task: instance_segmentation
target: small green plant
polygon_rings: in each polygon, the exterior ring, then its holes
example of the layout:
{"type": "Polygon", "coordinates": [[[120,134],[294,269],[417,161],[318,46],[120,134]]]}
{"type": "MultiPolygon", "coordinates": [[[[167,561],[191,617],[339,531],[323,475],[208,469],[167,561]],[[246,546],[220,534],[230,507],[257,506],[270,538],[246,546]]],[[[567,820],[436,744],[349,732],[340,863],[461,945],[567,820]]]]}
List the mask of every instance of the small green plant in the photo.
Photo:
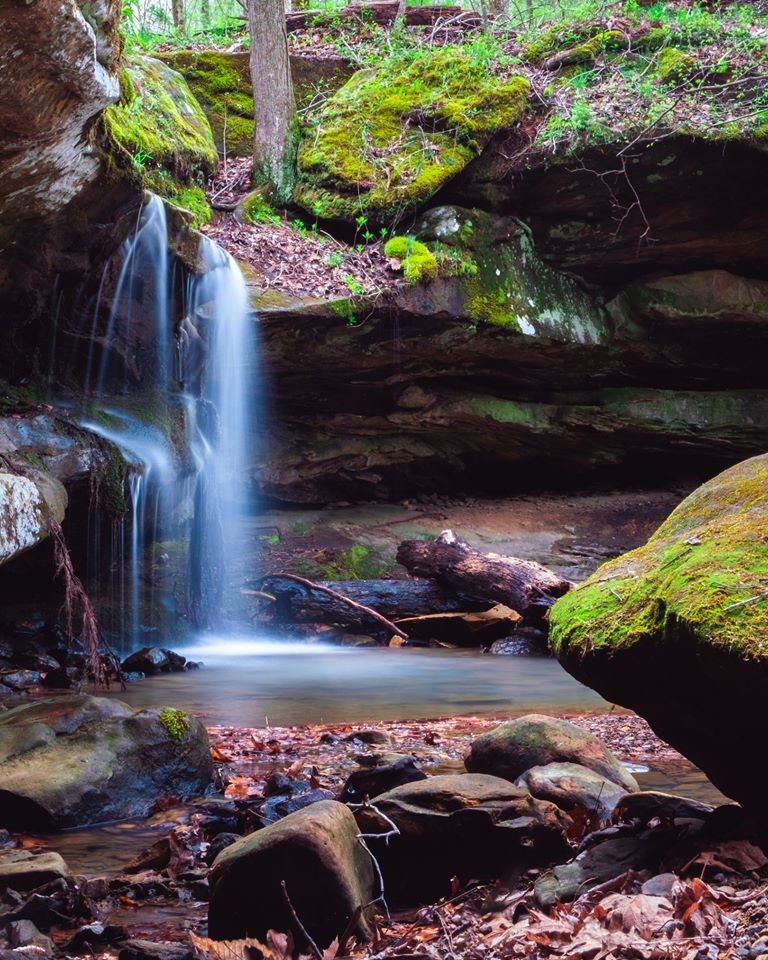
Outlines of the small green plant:
{"type": "Polygon", "coordinates": [[[385,245],[384,250],[385,256],[399,262],[405,279],[410,283],[425,282],[436,279],[438,271],[438,265],[434,254],[422,243],[409,236],[394,236],[385,245]]]}
{"type": "Polygon", "coordinates": [[[327,256],[325,260],[326,265],[333,267],[340,267],[344,261],[344,255],[341,250],[337,250],[327,256]]]}
{"type": "Polygon", "coordinates": [[[389,569],[389,565],[385,563],[369,548],[362,544],[357,543],[342,552],[331,562],[320,566],[320,574],[324,580],[333,580],[377,579],[389,569]]]}
{"type": "Polygon", "coordinates": [[[276,224],[280,223],[280,218],[271,206],[258,191],[251,194],[245,201],[243,205],[242,212],[243,219],[250,224],[256,224],[271,223],[276,224]]]}
{"type": "Polygon", "coordinates": [[[160,713],[158,718],[163,727],[170,738],[177,741],[182,741],[186,735],[190,727],[190,720],[188,715],[184,710],[169,708],[164,708],[160,713]]]}
{"type": "Polygon", "coordinates": [[[344,282],[350,291],[354,296],[364,296],[366,292],[365,287],[350,273],[346,273],[343,278],[344,282]]]}

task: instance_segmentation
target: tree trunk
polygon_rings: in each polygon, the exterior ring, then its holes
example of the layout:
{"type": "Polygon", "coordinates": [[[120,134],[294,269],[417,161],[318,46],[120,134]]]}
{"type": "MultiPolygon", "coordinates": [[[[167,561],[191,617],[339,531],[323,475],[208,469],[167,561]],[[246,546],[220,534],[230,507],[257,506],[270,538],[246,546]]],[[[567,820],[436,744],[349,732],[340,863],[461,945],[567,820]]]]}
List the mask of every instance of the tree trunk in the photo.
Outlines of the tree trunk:
{"type": "Polygon", "coordinates": [[[171,9],[173,22],[176,29],[183,34],[185,31],[185,21],[184,0],[171,0],[171,9]]]}
{"type": "Polygon", "coordinates": [[[551,605],[571,588],[572,584],[537,563],[516,558],[480,553],[449,530],[443,532],[437,539],[428,542],[412,540],[401,542],[396,559],[413,575],[434,579],[442,585],[479,599],[502,603],[521,614],[529,622],[542,619],[551,605]]]}
{"type": "Polygon", "coordinates": [[[206,29],[210,27],[211,20],[210,7],[210,0],[201,0],[201,19],[203,28],[206,29]]]}
{"type": "Polygon", "coordinates": [[[406,10],[406,0],[398,0],[398,4],[392,29],[394,31],[398,31],[404,28],[405,24],[406,10]]]}
{"type": "Polygon", "coordinates": [[[295,157],[297,142],[297,128],[295,118],[295,105],[287,41],[284,0],[249,0],[249,20],[251,40],[250,66],[254,96],[254,185],[263,184],[268,186],[276,203],[290,202],[295,176],[295,157]]]}

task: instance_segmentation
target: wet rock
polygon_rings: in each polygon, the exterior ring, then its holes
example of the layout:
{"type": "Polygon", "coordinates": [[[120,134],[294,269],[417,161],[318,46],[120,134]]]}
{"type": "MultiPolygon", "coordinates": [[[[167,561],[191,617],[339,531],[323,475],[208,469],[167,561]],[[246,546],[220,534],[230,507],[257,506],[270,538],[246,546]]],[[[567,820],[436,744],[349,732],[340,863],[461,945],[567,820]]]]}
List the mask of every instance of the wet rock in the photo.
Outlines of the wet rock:
{"type": "Polygon", "coordinates": [[[63,858],[57,853],[50,851],[36,855],[24,850],[14,850],[0,855],[0,889],[11,889],[19,891],[28,891],[69,875],[69,870],[63,858]]]}
{"type": "Polygon", "coordinates": [[[387,732],[373,729],[365,729],[348,734],[343,738],[344,742],[352,743],[357,742],[372,745],[387,745],[391,744],[391,737],[387,732]]]}
{"type": "Polygon", "coordinates": [[[586,767],[572,763],[553,763],[532,768],[516,780],[516,786],[526,789],[536,798],[553,802],[563,810],[570,811],[577,807],[596,813],[601,821],[608,821],[616,806],[627,795],[627,791],[612,781],[586,767]]]}
{"type": "Polygon", "coordinates": [[[461,879],[508,876],[513,869],[550,863],[567,855],[569,848],[564,836],[571,819],[553,804],[535,799],[505,779],[482,774],[437,776],[401,786],[377,797],[375,807],[362,807],[355,815],[362,833],[371,837],[366,841],[381,865],[388,896],[401,903],[425,902],[449,893],[451,877],[457,876],[461,879]],[[374,837],[391,832],[391,828],[376,810],[396,824],[399,833],[386,841],[374,837]]]}
{"type": "Polygon", "coordinates": [[[121,666],[124,671],[130,673],[142,673],[147,676],[152,676],[159,673],[180,672],[185,669],[185,658],[168,649],[156,647],[145,647],[129,656],[123,661],[121,666]]]}
{"type": "Polygon", "coordinates": [[[335,799],[333,793],[329,790],[321,788],[313,788],[305,781],[305,788],[282,794],[276,794],[268,798],[266,802],[260,807],[259,814],[262,822],[265,826],[320,801],[335,799]]]}
{"type": "Polygon", "coordinates": [[[339,798],[343,803],[361,803],[365,797],[373,798],[404,784],[426,779],[426,775],[418,766],[412,757],[402,756],[390,763],[355,771],[347,779],[339,798]]]}
{"type": "Polygon", "coordinates": [[[216,835],[210,843],[205,855],[205,861],[209,866],[212,865],[218,854],[231,845],[241,839],[240,835],[235,833],[223,832],[216,835]]]}
{"type": "Polygon", "coordinates": [[[495,640],[488,651],[493,655],[540,656],[549,656],[546,634],[533,628],[521,627],[509,636],[495,640]]]}
{"type": "Polygon", "coordinates": [[[559,902],[569,902],[592,887],[612,879],[629,870],[656,869],[669,839],[654,831],[645,831],[639,835],[615,837],[603,841],[587,849],[571,862],[556,866],[537,880],[534,887],[534,894],[539,908],[547,910],[559,902]]]}
{"type": "Polygon", "coordinates": [[[636,782],[610,750],[590,733],[566,721],[542,715],[531,714],[502,724],[474,741],[465,760],[465,766],[469,772],[490,774],[514,781],[532,767],[564,762],[578,764],[594,771],[630,792],[638,789],[636,782]]]}
{"type": "MultiPolygon", "coordinates": [[[[326,946],[344,931],[359,907],[365,907],[374,897],[374,876],[371,861],[357,839],[358,828],[350,809],[335,801],[323,801],[295,813],[234,843],[219,854],[209,877],[211,896],[209,915],[209,935],[215,939],[235,939],[253,935],[263,940],[268,929],[291,930],[298,944],[305,941],[287,905],[282,880],[296,912],[309,933],[320,946],[326,946]]],[[[372,932],[364,909],[354,926],[358,936],[367,939],[372,932]]]]}
{"type": "Polygon", "coordinates": [[[715,809],[713,806],[691,799],[654,791],[641,791],[624,797],[619,802],[617,812],[621,819],[630,820],[637,820],[644,824],[655,818],[665,821],[680,819],[708,819],[715,809]]]}
{"type": "Polygon", "coordinates": [[[38,671],[25,669],[22,669],[0,674],[0,682],[5,686],[14,691],[19,691],[36,687],[41,685],[42,679],[41,675],[38,671]]]}
{"type": "MultiPolygon", "coordinates": [[[[33,546],[48,535],[49,529],[48,512],[50,508],[43,494],[34,481],[24,476],[0,472],[0,565],[33,546]]],[[[63,512],[55,518],[60,521],[63,517],[63,512]]]]}
{"type": "Polygon", "coordinates": [[[168,865],[171,855],[170,841],[167,836],[157,841],[137,856],[124,868],[123,872],[129,875],[149,871],[160,871],[168,865]]]}
{"type": "Polygon", "coordinates": [[[124,927],[117,925],[95,922],[82,926],[67,944],[66,950],[73,953],[94,953],[94,948],[103,947],[125,940],[126,936],[126,931],[124,927]]]}
{"type": "Polygon", "coordinates": [[[768,454],[738,464],[698,488],[678,506],[645,545],[603,565],[590,578],[554,605],[551,616],[553,648],[565,669],[612,701],[633,709],[648,721],[656,733],[694,762],[724,794],[761,817],[768,799],[768,770],[755,762],[754,744],[768,740],[768,713],[764,707],[768,668],[764,637],[768,636],[768,608],[762,583],[768,576],[768,557],[759,533],[768,521],[768,454]]]}
{"type": "Polygon", "coordinates": [[[155,942],[136,939],[127,941],[122,945],[118,955],[118,960],[193,960],[193,951],[189,945],[175,942],[155,942]]]}
{"type": "Polygon", "coordinates": [[[68,695],[16,707],[0,714],[0,803],[7,826],[59,828],[145,815],[155,800],[164,795],[182,796],[201,792],[212,779],[212,765],[208,737],[200,722],[179,712],[169,724],[167,712],[155,710],[135,710],[118,700],[78,695],[68,695]]]}
{"type": "Polygon", "coordinates": [[[53,941],[39,930],[30,920],[20,920],[9,923],[6,929],[9,944],[13,948],[33,947],[35,955],[42,955],[49,957],[53,955],[54,949],[53,941]]]}

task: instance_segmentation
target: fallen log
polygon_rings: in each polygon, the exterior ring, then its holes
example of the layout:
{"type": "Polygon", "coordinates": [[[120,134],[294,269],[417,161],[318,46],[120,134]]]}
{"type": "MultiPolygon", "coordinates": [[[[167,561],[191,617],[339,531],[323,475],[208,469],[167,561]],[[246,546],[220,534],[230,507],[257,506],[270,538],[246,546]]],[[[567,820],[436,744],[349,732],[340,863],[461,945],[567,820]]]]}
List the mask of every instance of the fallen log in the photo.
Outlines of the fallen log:
{"type": "MultiPolygon", "coordinates": [[[[352,600],[365,605],[394,620],[432,614],[485,610],[489,604],[449,591],[430,580],[413,579],[409,580],[377,580],[319,581],[316,586],[327,588],[352,600]]],[[[276,573],[259,580],[262,592],[273,595],[278,606],[278,617],[286,622],[359,624],[370,623],[371,619],[356,609],[337,602],[330,594],[305,589],[293,580],[276,573]]]]}
{"type": "Polygon", "coordinates": [[[443,586],[458,591],[475,599],[502,603],[516,611],[527,621],[541,620],[555,600],[566,593],[572,586],[570,582],[535,562],[512,557],[480,553],[450,530],[445,530],[433,541],[408,540],[401,543],[397,553],[397,561],[413,575],[433,579],[443,586]]]}
{"type": "MultiPolygon", "coordinates": [[[[393,634],[403,639],[408,639],[407,634],[377,611],[350,598],[327,586],[312,581],[294,574],[285,573],[280,575],[284,579],[299,585],[308,591],[322,594],[329,597],[337,604],[351,608],[357,614],[374,620],[393,634]]],[[[264,597],[267,593],[263,588],[269,583],[269,577],[262,579],[261,585],[262,589],[253,591],[243,590],[245,594],[249,593],[264,597]]],[[[274,602],[278,602],[277,595],[274,602]]]]}
{"type": "MultiPolygon", "coordinates": [[[[407,26],[432,26],[440,20],[451,20],[463,26],[472,27],[481,25],[481,17],[474,11],[454,5],[431,5],[429,6],[407,7],[405,17],[407,26]]],[[[333,13],[333,19],[367,21],[371,21],[383,26],[390,26],[395,22],[398,6],[398,0],[375,0],[375,2],[351,4],[333,13]]],[[[286,28],[288,33],[311,28],[317,25],[323,25],[331,16],[326,10],[315,9],[304,11],[297,11],[286,14],[286,28]]]]}

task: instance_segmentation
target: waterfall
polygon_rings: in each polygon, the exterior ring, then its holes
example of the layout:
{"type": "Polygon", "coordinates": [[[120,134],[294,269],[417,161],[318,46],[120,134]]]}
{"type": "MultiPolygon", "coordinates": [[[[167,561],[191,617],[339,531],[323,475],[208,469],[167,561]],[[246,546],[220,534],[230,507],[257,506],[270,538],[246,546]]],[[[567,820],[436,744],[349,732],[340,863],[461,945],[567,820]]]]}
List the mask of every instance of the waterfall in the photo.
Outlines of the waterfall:
{"type": "MultiPolygon", "coordinates": [[[[253,426],[249,412],[255,400],[255,335],[243,276],[232,257],[207,238],[200,238],[197,273],[184,272],[170,251],[164,203],[153,196],[144,205],[134,234],[125,241],[103,336],[97,329],[104,312],[105,278],[114,265],[107,264],[90,322],[90,345],[85,374],[86,398],[79,424],[116,444],[130,466],[127,515],[113,524],[105,623],[122,650],[165,641],[161,609],[199,629],[220,627],[223,615],[236,609],[227,599],[227,584],[241,557],[245,521],[252,509],[246,477],[253,453],[253,426]],[[151,545],[168,544],[179,573],[171,594],[157,590],[151,545]]],[[[97,567],[100,525],[94,523],[93,549],[97,567]]]]}

